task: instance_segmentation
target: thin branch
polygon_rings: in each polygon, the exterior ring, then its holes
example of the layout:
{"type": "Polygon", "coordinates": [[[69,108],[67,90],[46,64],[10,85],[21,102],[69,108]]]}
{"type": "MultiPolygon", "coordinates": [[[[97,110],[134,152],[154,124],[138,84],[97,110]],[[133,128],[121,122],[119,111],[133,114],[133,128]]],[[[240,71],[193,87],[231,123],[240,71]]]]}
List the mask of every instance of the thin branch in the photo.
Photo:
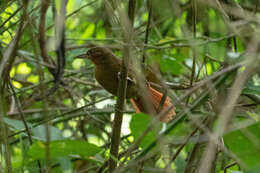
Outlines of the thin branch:
{"type": "MultiPolygon", "coordinates": [[[[170,124],[166,130],[162,133],[147,147],[136,157],[135,161],[139,160],[140,159],[145,156],[148,152],[149,151],[156,145],[156,141],[160,140],[160,138],[167,134],[179,123],[186,117],[186,115],[206,101],[206,99],[211,91],[214,87],[213,87],[208,90],[203,92],[195,102],[188,108],[184,107],[180,102],[188,96],[189,95],[185,95],[191,92],[189,92],[187,93],[177,100],[177,105],[180,105],[183,110],[179,113],[178,114],[179,116],[175,118],[175,120],[170,124]]],[[[227,78],[232,72],[235,69],[231,69],[233,70],[225,74],[221,73],[223,74],[223,77],[219,79],[214,83],[216,89],[217,88],[227,79],[227,78]]],[[[168,113],[168,111],[172,109],[175,106],[173,105],[166,110],[161,112],[158,116],[159,117],[164,115],[168,113]]],[[[153,125],[153,122],[150,124],[153,125]]],[[[148,129],[150,126],[149,124],[148,129]]]]}
{"type": "Polygon", "coordinates": [[[152,15],[152,4],[151,0],[149,0],[147,1],[148,11],[148,19],[146,27],[145,35],[144,48],[143,52],[142,63],[145,63],[145,56],[146,56],[145,54],[146,50],[146,46],[148,43],[149,36],[150,30],[150,26],[152,15]]]}
{"type": "MultiPolygon", "coordinates": [[[[203,173],[207,173],[211,169],[215,154],[216,150],[216,145],[218,138],[222,136],[225,132],[230,124],[233,117],[233,116],[232,112],[237,101],[242,91],[244,85],[247,80],[252,74],[252,73],[256,71],[258,64],[255,64],[256,56],[253,56],[245,65],[245,69],[242,73],[238,74],[233,84],[230,92],[228,96],[227,100],[223,106],[224,106],[219,114],[220,115],[216,129],[212,135],[210,140],[205,151],[204,150],[204,155],[202,158],[199,169],[199,172],[203,173]]],[[[250,48],[249,52],[254,52],[254,49],[256,49],[257,41],[256,43],[253,37],[253,41],[250,48]]]]}
{"type": "Polygon", "coordinates": [[[255,7],[254,12],[256,14],[258,10],[259,2],[259,0],[254,0],[256,1],[255,5],[256,3],[255,7]]]}
{"type": "Polygon", "coordinates": [[[260,105],[260,96],[256,95],[248,94],[242,94],[246,96],[250,99],[256,103],[256,105],[260,105]]]}
{"type": "Polygon", "coordinates": [[[52,87],[47,95],[51,95],[57,90],[59,85],[62,81],[62,78],[64,74],[64,69],[66,64],[65,49],[65,28],[66,12],[66,8],[67,0],[62,0],[61,3],[61,8],[59,14],[59,15],[55,13],[57,9],[53,8],[55,19],[55,36],[56,56],[56,68],[54,76],[54,86],[52,87]]]}
{"type": "Polygon", "coordinates": [[[8,137],[7,127],[5,123],[4,122],[4,118],[2,118],[6,116],[6,102],[3,88],[0,88],[0,102],[1,100],[0,109],[0,142],[1,146],[3,143],[3,148],[0,148],[1,154],[3,149],[5,150],[3,151],[6,167],[6,172],[11,173],[12,173],[12,166],[11,155],[9,146],[8,137]]]}
{"type": "Polygon", "coordinates": [[[4,53],[3,57],[1,61],[0,68],[0,79],[4,81],[6,81],[9,76],[9,71],[10,73],[11,68],[16,56],[15,56],[18,49],[18,45],[23,32],[25,20],[26,20],[27,12],[27,8],[29,1],[30,0],[24,0],[23,9],[23,13],[21,17],[21,20],[19,24],[18,29],[16,32],[16,34],[9,45],[7,49],[4,53]]]}
{"type": "MultiPolygon", "coordinates": [[[[109,164],[109,172],[112,173],[117,166],[117,162],[119,146],[120,142],[121,127],[123,118],[123,112],[126,94],[127,83],[128,69],[130,54],[131,47],[129,46],[124,46],[123,49],[123,63],[121,64],[119,85],[118,88],[118,97],[115,109],[115,116],[113,126],[111,141],[110,155],[109,164]]],[[[134,13],[136,0],[129,0],[128,11],[128,19],[127,17],[122,19],[122,16],[121,18],[121,22],[127,26],[122,26],[124,31],[124,38],[126,42],[131,44],[133,31],[134,13]],[[122,20],[127,20],[125,21],[122,20]]],[[[125,12],[120,12],[123,13],[125,12]]]]}
{"type": "MultiPolygon", "coordinates": [[[[194,136],[199,129],[199,127],[198,127],[194,129],[186,138],[183,143],[177,150],[173,156],[171,158],[169,162],[165,168],[165,169],[169,169],[170,166],[173,161],[174,163],[174,161],[180,153],[184,147],[189,141],[192,136],[194,136]]],[[[202,120],[201,124],[203,124],[207,121],[208,117],[204,118],[204,120],[202,120]]]]}
{"type": "MultiPolygon", "coordinates": [[[[65,112],[59,115],[55,114],[55,115],[48,118],[49,119],[44,119],[44,120],[33,125],[31,126],[33,127],[29,127],[29,129],[34,128],[48,122],[60,117],[65,117],[65,116],[78,111],[85,109],[87,107],[91,106],[95,104],[103,101],[109,99],[107,98],[111,98],[111,96],[109,97],[103,98],[97,101],[93,102],[90,103],[78,108],[71,110],[65,112]]],[[[9,137],[13,137],[20,134],[25,132],[25,129],[18,131],[8,136],[9,137]]]]}
{"type": "MultiPolygon", "coordinates": [[[[54,65],[54,63],[50,58],[47,51],[46,44],[45,28],[46,20],[46,13],[48,9],[50,2],[50,0],[42,0],[41,8],[40,13],[40,18],[39,31],[39,35],[38,42],[39,40],[40,50],[41,56],[43,60],[46,64],[54,65]]],[[[48,67],[48,69],[53,76],[55,76],[55,70],[52,68],[48,67]]]]}
{"type": "MultiPolygon", "coordinates": [[[[215,88],[213,87],[208,90],[204,91],[194,103],[188,108],[181,104],[181,101],[185,99],[187,97],[197,89],[199,89],[196,87],[201,87],[202,85],[195,87],[191,90],[185,93],[181,98],[176,100],[176,105],[180,105],[183,110],[182,110],[174,120],[167,128],[163,133],[159,134],[155,140],[140,153],[138,155],[135,159],[129,162],[126,166],[122,165],[115,171],[117,172],[121,172],[128,168],[130,166],[138,161],[145,160],[145,158],[150,157],[148,152],[154,148],[159,140],[165,135],[166,135],[179,123],[185,118],[187,114],[190,114],[190,112],[199,106],[204,103],[210,92],[210,91],[215,88]]],[[[224,76],[223,77],[219,79],[214,83],[216,88],[218,88],[227,78],[232,72],[240,66],[234,66],[236,67],[226,69],[220,73],[224,76]]],[[[143,133],[139,136],[142,136],[148,133],[150,128],[157,122],[156,118],[154,118],[143,133]]],[[[163,116],[169,112],[174,106],[175,105],[171,105],[167,110],[163,111],[157,116],[155,117],[159,118],[163,116]]],[[[208,82],[216,78],[212,78],[209,80],[208,78],[208,82]]],[[[219,72],[218,75],[220,75],[219,72]]],[[[216,77],[215,74],[214,77],[216,77]]]]}
{"type": "Polygon", "coordinates": [[[21,36],[22,35],[27,14],[27,7],[29,3],[29,0],[24,0],[23,5],[23,12],[21,17],[21,21],[19,24],[18,29],[15,36],[12,40],[7,49],[4,53],[4,55],[1,61],[0,68],[0,93],[1,105],[0,110],[1,108],[0,122],[0,126],[2,133],[1,135],[3,138],[5,150],[4,154],[5,154],[6,163],[7,171],[8,173],[12,173],[11,155],[9,151],[9,149],[7,133],[6,127],[3,121],[3,116],[6,115],[5,106],[5,97],[4,93],[6,85],[7,80],[9,77],[9,73],[11,69],[16,56],[15,55],[18,48],[19,43],[21,36]]]}
{"type": "MultiPolygon", "coordinates": [[[[196,39],[196,25],[197,21],[196,23],[197,13],[197,4],[196,0],[192,0],[192,28],[193,38],[196,39]]],[[[193,84],[193,82],[195,74],[196,66],[197,52],[196,47],[192,47],[193,60],[192,67],[192,72],[190,82],[190,86],[194,85],[193,84]]]]}
{"type": "MultiPolygon", "coordinates": [[[[78,12],[84,8],[88,6],[93,4],[94,3],[98,1],[95,0],[91,2],[89,2],[87,3],[78,9],[74,11],[66,16],[66,19],[76,14],[78,13],[76,12],[78,12]]],[[[31,42],[31,39],[30,39],[26,41],[25,42],[21,47],[23,47],[27,44],[31,42]]],[[[45,31],[45,32],[51,29],[54,25],[53,24],[49,26],[48,26],[46,30],[45,31]]],[[[35,9],[38,8],[37,6],[35,9]]]]}
{"type": "Polygon", "coordinates": [[[13,14],[12,12],[12,16],[11,14],[0,26],[0,30],[3,26],[4,28],[4,25],[16,15],[23,7],[22,5],[21,7],[17,9],[13,14]]]}
{"type": "Polygon", "coordinates": [[[167,96],[168,91],[167,90],[165,87],[163,90],[163,95],[160,101],[159,107],[157,108],[155,109],[157,109],[157,113],[160,113],[162,111],[164,103],[165,103],[167,96]]]}
{"type": "Polygon", "coordinates": [[[224,173],[227,173],[228,168],[232,167],[238,164],[235,162],[229,165],[224,168],[224,173]]]}
{"type": "MultiPolygon", "coordinates": [[[[24,125],[25,129],[26,132],[29,140],[30,145],[34,144],[33,143],[31,132],[25,118],[25,116],[21,108],[21,104],[15,93],[15,91],[13,86],[10,82],[9,85],[13,96],[15,100],[15,102],[17,106],[18,111],[24,125]]],[[[42,172],[41,164],[39,160],[37,160],[38,170],[39,173],[43,173],[42,172]]]]}

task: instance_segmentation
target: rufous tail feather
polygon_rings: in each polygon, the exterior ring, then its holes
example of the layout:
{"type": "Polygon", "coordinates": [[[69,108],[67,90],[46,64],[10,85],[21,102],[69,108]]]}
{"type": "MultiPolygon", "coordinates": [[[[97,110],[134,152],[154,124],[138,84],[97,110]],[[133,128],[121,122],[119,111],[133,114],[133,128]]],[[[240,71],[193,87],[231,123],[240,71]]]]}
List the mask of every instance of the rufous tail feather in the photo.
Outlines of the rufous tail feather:
{"type": "MultiPolygon", "coordinates": [[[[154,109],[154,110],[158,110],[158,107],[159,109],[161,103],[160,103],[163,96],[163,94],[151,87],[148,87],[149,90],[148,90],[151,97],[151,104],[153,105],[154,109]]],[[[145,111],[144,106],[140,98],[135,98],[137,99],[130,99],[130,101],[134,108],[137,113],[142,112],[148,112],[146,111],[145,111]]],[[[171,120],[176,113],[175,112],[175,107],[173,107],[168,113],[161,117],[160,116],[160,121],[165,122],[167,122],[171,120]]],[[[164,103],[162,107],[162,111],[167,110],[172,104],[170,98],[167,96],[164,103]]]]}

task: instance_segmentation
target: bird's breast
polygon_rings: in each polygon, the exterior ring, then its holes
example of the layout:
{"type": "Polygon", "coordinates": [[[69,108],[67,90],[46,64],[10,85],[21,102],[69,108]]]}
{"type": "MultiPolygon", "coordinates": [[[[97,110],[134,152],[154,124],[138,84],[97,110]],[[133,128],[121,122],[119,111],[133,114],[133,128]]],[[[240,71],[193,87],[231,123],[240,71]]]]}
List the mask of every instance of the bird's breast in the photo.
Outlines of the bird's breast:
{"type": "Polygon", "coordinates": [[[104,69],[99,69],[97,66],[95,69],[95,75],[96,79],[101,86],[106,90],[112,94],[114,95],[118,95],[117,94],[118,83],[117,72],[110,69],[106,71],[106,69],[104,72],[104,69]]]}

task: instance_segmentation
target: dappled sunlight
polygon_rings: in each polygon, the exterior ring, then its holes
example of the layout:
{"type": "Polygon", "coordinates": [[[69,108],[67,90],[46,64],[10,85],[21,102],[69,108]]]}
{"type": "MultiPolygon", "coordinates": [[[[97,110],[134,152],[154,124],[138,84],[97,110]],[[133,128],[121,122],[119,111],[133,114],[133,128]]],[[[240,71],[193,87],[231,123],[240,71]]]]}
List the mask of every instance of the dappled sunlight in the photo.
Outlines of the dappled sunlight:
{"type": "Polygon", "coordinates": [[[0,154],[0,172],[81,173],[146,173],[150,172],[177,173],[223,173],[227,172],[246,173],[258,173],[260,169],[260,154],[259,150],[260,132],[259,122],[260,118],[260,47],[259,28],[260,5],[258,0],[218,0],[212,1],[190,0],[150,0],[140,1],[78,0],[6,1],[0,0],[0,154]]]}

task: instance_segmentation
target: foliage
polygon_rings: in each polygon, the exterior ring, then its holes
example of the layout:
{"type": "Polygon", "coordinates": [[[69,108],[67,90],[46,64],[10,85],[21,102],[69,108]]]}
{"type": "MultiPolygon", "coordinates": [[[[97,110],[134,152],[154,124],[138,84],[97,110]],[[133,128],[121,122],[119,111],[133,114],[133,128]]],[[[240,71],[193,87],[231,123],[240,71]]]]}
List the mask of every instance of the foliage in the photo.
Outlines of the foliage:
{"type": "Polygon", "coordinates": [[[257,173],[260,166],[259,133],[260,98],[259,17],[260,13],[259,0],[227,0],[205,1],[190,0],[162,1],[149,0],[137,1],[131,0],[123,2],[99,0],[70,0],[14,1],[1,0],[0,5],[0,172],[74,172],[109,172],[109,157],[118,162],[116,172],[196,172],[217,173],[230,172],[257,173]],[[152,69],[157,75],[154,83],[161,86],[158,90],[166,91],[176,108],[174,119],[167,123],[162,123],[157,119],[144,113],[135,113],[128,99],[125,106],[119,146],[119,158],[114,158],[110,153],[112,131],[117,131],[113,125],[117,96],[112,96],[97,83],[94,76],[94,65],[88,60],[74,58],[88,50],[94,44],[107,46],[121,59],[126,48],[131,52],[130,60],[134,65],[152,69]],[[134,19],[132,32],[127,16],[133,8],[128,2],[134,2],[134,19]],[[125,38],[131,38],[132,42],[125,38]],[[144,64],[140,64],[144,59],[144,64]]]}

